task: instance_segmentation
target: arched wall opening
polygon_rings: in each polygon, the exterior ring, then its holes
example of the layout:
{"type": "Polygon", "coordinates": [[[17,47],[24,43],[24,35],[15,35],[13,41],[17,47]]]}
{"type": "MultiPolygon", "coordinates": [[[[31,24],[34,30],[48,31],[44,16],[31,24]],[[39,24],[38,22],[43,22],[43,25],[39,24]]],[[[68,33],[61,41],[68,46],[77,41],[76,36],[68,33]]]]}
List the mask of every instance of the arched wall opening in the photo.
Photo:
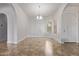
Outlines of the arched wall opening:
{"type": "Polygon", "coordinates": [[[64,9],[62,14],[61,23],[61,41],[64,42],[77,42],[78,40],[78,22],[77,24],[78,20],[78,13],[77,15],[78,10],[76,4],[67,4],[64,9]]]}
{"type": "MultiPolygon", "coordinates": [[[[16,15],[14,6],[12,4],[6,3],[8,4],[0,4],[1,5],[0,8],[0,14],[2,14],[6,15],[7,21],[6,19],[7,23],[7,46],[9,42],[10,43],[16,44],[17,42],[17,26],[16,15]]],[[[1,26],[3,26],[2,24],[1,26]]],[[[5,18],[5,17],[4,16],[4,18],[5,18]]]]}

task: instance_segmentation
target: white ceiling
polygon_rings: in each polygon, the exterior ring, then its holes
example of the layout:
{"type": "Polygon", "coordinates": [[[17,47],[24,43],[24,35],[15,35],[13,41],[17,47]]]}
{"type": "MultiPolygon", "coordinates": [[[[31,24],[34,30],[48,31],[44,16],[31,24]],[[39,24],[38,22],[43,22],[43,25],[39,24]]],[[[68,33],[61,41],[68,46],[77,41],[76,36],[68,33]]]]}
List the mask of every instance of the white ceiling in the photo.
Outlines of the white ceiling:
{"type": "Polygon", "coordinates": [[[60,3],[22,3],[18,5],[23,9],[24,13],[25,13],[29,16],[35,16],[39,15],[44,16],[52,16],[58,9],[62,4],[60,3]],[[40,9],[39,7],[40,5],[40,9]]]}

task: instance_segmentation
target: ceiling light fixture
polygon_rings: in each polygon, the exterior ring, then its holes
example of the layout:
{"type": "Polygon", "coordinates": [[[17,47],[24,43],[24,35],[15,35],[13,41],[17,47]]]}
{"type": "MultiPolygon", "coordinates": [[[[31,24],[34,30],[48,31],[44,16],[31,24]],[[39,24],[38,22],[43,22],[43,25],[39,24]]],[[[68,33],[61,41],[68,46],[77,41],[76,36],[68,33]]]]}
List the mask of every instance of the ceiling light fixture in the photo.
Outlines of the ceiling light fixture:
{"type": "Polygon", "coordinates": [[[40,16],[35,17],[40,20],[43,19],[43,18],[44,17],[40,16]]]}
{"type": "Polygon", "coordinates": [[[40,16],[40,5],[38,6],[39,10],[39,16],[37,16],[35,17],[39,20],[42,20],[43,18],[43,16],[40,16]]]}
{"type": "Polygon", "coordinates": [[[42,15],[41,17],[40,15],[40,19],[43,19],[42,15]]]}
{"type": "Polygon", "coordinates": [[[40,19],[39,15],[38,17],[37,15],[37,19],[40,19]]]}

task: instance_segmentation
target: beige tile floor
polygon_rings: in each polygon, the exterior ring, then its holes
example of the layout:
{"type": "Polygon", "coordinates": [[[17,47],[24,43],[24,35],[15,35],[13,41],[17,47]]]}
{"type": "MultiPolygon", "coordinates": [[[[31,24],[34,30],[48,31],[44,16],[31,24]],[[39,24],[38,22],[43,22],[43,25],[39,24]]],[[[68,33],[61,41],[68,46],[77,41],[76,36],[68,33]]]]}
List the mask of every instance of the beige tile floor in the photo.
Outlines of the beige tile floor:
{"type": "Polygon", "coordinates": [[[10,44],[6,45],[8,44],[4,42],[0,42],[0,55],[3,56],[78,56],[79,54],[79,45],[76,43],[67,43],[67,42],[63,44],[59,44],[58,42],[53,39],[47,38],[27,38],[25,39],[17,44],[18,45],[12,44],[10,44]]]}

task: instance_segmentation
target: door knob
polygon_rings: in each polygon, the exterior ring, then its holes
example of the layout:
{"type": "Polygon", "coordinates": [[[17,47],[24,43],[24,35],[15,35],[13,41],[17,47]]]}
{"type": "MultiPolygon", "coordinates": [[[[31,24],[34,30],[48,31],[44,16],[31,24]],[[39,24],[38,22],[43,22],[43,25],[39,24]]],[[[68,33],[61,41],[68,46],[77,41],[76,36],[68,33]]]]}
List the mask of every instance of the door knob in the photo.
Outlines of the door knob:
{"type": "Polygon", "coordinates": [[[1,27],[3,27],[3,24],[0,24],[1,27]]]}

